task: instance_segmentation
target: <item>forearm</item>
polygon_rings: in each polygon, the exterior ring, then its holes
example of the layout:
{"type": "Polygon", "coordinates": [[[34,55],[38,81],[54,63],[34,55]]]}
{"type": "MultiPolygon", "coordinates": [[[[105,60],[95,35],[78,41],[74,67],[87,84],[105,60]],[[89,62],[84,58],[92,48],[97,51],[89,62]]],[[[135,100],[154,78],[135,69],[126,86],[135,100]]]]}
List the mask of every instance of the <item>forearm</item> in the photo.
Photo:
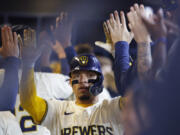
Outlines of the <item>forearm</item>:
{"type": "Polygon", "coordinates": [[[50,65],[50,54],[43,54],[40,59],[41,61],[40,60],[41,67],[49,67],[50,65]]]}
{"type": "Polygon", "coordinates": [[[74,58],[77,54],[73,46],[72,46],[65,48],[65,50],[66,56],[69,64],[70,66],[71,61],[73,58],[73,56],[74,58]]]}
{"type": "Polygon", "coordinates": [[[158,77],[161,78],[166,79],[164,78],[169,78],[169,73],[172,77],[173,76],[171,72],[175,71],[176,72],[175,68],[178,69],[179,69],[178,66],[180,64],[176,64],[179,63],[180,60],[176,58],[180,57],[179,56],[179,52],[180,48],[179,43],[180,45],[180,39],[176,39],[172,45],[171,46],[169,50],[167,55],[169,56],[166,57],[166,61],[163,67],[162,66],[162,70],[160,70],[160,74],[158,74],[158,77]]]}
{"type": "Polygon", "coordinates": [[[14,57],[7,57],[4,61],[3,67],[5,68],[5,75],[3,83],[1,88],[0,89],[1,93],[0,98],[0,111],[13,110],[15,105],[17,93],[18,93],[18,83],[19,85],[18,78],[18,70],[20,66],[20,60],[18,58],[14,57]]]}
{"type": "Polygon", "coordinates": [[[130,66],[129,65],[129,46],[127,42],[124,42],[120,41],[122,42],[117,42],[115,46],[115,59],[113,68],[115,77],[116,86],[118,90],[121,95],[124,95],[125,91],[125,87],[126,83],[127,73],[130,66]]]}
{"type": "Polygon", "coordinates": [[[61,73],[65,75],[69,75],[70,69],[68,62],[66,58],[62,59],[60,59],[61,67],[61,73]]]}
{"type": "Polygon", "coordinates": [[[138,47],[137,60],[137,66],[138,76],[140,80],[144,80],[148,79],[148,73],[150,69],[152,64],[151,49],[149,42],[144,42],[146,43],[138,43],[138,47]]]}
{"type": "Polygon", "coordinates": [[[30,113],[36,123],[39,124],[42,120],[46,112],[46,108],[47,106],[45,100],[37,96],[35,83],[34,78],[34,70],[31,68],[23,68],[22,77],[20,85],[20,96],[21,106],[30,113]]]}
{"type": "Polygon", "coordinates": [[[166,46],[163,42],[159,42],[156,46],[153,54],[153,60],[151,74],[153,78],[155,78],[158,71],[162,69],[162,68],[166,62],[167,57],[167,53],[166,46]]]}

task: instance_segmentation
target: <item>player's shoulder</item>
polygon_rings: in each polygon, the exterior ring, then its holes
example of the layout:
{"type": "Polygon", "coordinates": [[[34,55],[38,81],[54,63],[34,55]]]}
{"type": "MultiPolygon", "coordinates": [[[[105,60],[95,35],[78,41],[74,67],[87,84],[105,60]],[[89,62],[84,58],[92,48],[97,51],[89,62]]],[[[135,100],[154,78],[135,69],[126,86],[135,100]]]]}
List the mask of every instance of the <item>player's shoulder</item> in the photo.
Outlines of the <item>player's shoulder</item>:
{"type": "Polygon", "coordinates": [[[14,115],[9,111],[0,111],[0,123],[3,124],[1,123],[6,123],[8,125],[18,125],[18,124],[14,115]]]}
{"type": "Polygon", "coordinates": [[[108,106],[106,107],[111,106],[115,104],[119,103],[122,98],[121,96],[119,96],[109,99],[105,99],[98,103],[99,105],[99,106],[103,107],[108,106]]]}
{"type": "Polygon", "coordinates": [[[46,101],[48,105],[54,106],[58,107],[58,106],[62,108],[63,107],[65,107],[73,105],[74,101],[63,100],[51,99],[47,99],[46,101]]]}
{"type": "Polygon", "coordinates": [[[0,111],[0,118],[5,118],[14,119],[14,115],[9,111],[0,111]]]}

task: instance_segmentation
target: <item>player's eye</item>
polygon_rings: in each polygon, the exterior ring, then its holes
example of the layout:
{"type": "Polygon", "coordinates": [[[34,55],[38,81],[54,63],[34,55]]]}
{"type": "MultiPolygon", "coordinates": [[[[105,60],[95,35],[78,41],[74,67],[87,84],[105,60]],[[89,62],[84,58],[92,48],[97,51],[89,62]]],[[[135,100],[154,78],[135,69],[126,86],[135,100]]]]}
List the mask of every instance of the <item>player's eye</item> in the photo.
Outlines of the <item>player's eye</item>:
{"type": "Polygon", "coordinates": [[[88,77],[92,79],[96,79],[96,75],[97,77],[96,73],[92,72],[88,74],[88,77]]]}
{"type": "Polygon", "coordinates": [[[80,75],[77,73],[76,73],[72,75],[72,79],[79,79],[80,75]]]}

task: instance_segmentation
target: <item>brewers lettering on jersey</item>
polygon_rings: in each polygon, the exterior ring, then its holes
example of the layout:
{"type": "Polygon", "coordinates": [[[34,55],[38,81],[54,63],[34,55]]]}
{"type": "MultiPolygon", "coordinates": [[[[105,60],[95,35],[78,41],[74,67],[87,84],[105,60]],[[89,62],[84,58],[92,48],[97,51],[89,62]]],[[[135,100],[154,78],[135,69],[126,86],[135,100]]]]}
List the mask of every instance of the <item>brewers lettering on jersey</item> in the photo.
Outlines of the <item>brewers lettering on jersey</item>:
{"type": "Polygon", "coordinates": [[[66,101],[48,100],[48,110],[45,118],[43,122],[42,121],[42,125],[48,127],[48,128],[51,132],[52,135],[74,135],[72,134],[83,135],[122,135],[123,133],[120,117],[121,113],[120,109],[118,108],[119,104],[120,97],[118,97],[113,99],[107,100],[105,100],[94,105],[86,108],[76,105],[75,101],[66,101]]]}

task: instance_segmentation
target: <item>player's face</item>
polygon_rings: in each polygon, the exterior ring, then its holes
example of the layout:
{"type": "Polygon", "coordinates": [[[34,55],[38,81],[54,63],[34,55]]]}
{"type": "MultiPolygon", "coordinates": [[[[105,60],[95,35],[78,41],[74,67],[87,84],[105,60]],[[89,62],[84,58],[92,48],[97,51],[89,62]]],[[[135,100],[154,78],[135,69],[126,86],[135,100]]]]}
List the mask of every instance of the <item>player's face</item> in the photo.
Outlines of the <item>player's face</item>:
{"type": "Polygon", "coordinates": [[[97,77],[97,74],[95,72],[91,71],[75,71],[77,72],[73,72],[71,75],[71,83],[73,80],[77,80],[79,82],[76,84],[72,85],[73,90],[76,97],[76,101],[80,103],[84,103],[87,104],[85,103],[89,104],[93,102],[95,98],[89,91],[90,86],[94,84],[90,83],[88,83],[88,80],[93,79],[94,81],[97,77]]]}

